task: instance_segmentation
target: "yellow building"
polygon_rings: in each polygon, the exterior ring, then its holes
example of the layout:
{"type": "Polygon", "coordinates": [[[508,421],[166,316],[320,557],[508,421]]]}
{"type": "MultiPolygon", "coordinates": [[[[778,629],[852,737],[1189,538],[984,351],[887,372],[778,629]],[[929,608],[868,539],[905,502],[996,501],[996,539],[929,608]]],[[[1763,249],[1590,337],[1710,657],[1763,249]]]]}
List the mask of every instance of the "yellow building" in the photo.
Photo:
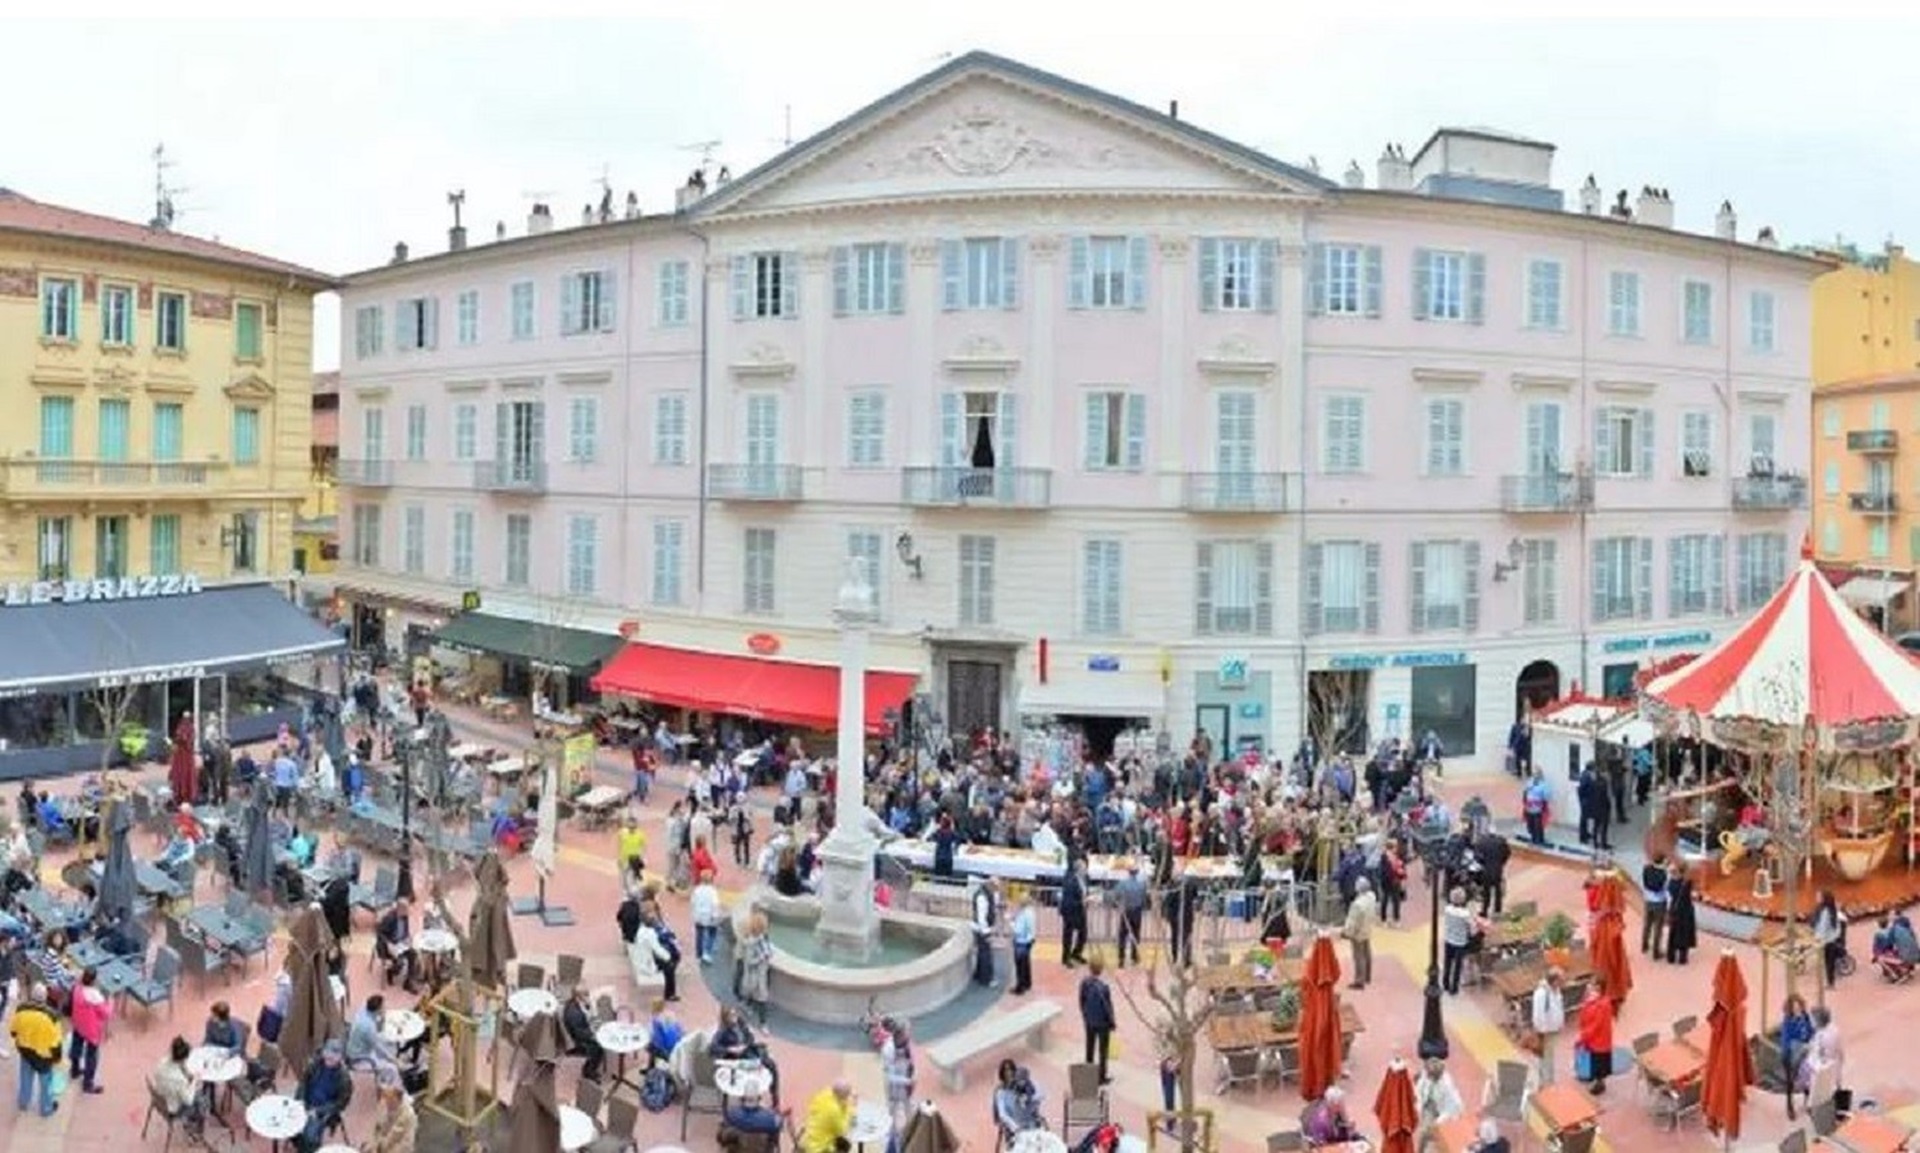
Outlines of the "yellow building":
{"type": "Polygon", "coordinates": [[[1911,587],[1920,558],[1920,449],[1920,371],[1910,370],[1828,384],[1815,390],[1813,398],[1814,530],[1818,560],[1834,575],[1843,595],[1891,633],[1916,629],[1915,599],[1911,587]]]}
{"type": "Polygon", "coordinates": [[[294,571],[293,523],[310,483],[312,308],[314,295],[335,285],[325,274],[201,239],[46,204],[0,189],[0,412],[0,583],[190,574],[210,583],[250,577],[285,579],[294,571]]]}
{"type": "MultiPolygon", "coordinates": [[[[306,493],[294,525],[294,556],[296,569],[308,577],[326,577],[336,571],[338,558],[338,502],[337,495],[339,372],[326,372],[313,375],[311,401],[310,467],[306,493]]],[[[307,590],[314,595],[332,595],[327,581],[308,580],[307,590]]]]}
{"type": "Polygon", "coordinates": [[[1880,255],[1867,255],[1850,246],[1816,250],[1815,254],[1836,259],[1840,266],[1814,280],[1812,297],[1814,333],[1813,364],[1815,386],[1920,370],[1920,263],[1906,258],[1901,246],[1888,244],[1880,255]]]}

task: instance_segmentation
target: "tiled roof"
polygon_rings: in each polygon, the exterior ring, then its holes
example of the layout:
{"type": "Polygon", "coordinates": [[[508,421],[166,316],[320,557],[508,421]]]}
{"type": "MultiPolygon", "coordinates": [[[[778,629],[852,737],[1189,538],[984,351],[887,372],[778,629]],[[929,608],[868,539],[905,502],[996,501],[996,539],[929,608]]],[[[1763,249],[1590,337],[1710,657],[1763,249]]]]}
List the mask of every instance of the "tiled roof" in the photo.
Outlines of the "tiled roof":
{"type": "Polygon", "coordinates": [[[290,277],[322,290],[337,286],[336,278],[318,271],[193,236],[37,201],[6,188],[0,188],[0,232],[16,232],[49,237],[62,237],[128,247],[290,277]]]}

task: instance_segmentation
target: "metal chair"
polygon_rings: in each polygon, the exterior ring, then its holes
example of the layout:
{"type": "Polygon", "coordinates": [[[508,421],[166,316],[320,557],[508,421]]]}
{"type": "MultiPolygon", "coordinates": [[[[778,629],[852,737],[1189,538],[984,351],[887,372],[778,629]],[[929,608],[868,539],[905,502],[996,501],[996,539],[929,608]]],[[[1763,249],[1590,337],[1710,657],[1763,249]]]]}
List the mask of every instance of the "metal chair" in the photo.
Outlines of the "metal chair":
{"type": "Polygon", "coordinates": [[[1698,1018],[1694,1015],[1687,1015],[1675,1019],[1671,1026],[1674,1039],[1679,1040],[1698,1025],[1698,1018]]]}
{"type": "Polygon", "coordinates": [[[1481,1113],[1497,1121],[1524,1127],[1527,1123],[1527,1108],[1534,1087],[1536,1070],[1532,1064],[1514,1061],[1501,1060],[1496,1063],[1495,1074],[1486,1084],[1481,1113]]]}
{"type": "Polygon", "coordinates": [[[1266,1140],[1266,1153],[1297,1153],[1305,1148],[1304,1136],[1297,1130],[1284,1130],[1270,1133],[1266,1140]]]}
{"type": "Polygon", "coordinates": [[[1663,1086],[1659,1091],[1654,1112],[1667,1120],[1671,1132],[1677,1132],[1681,1119],[1687,1114],[1700,1112],[1702,1105],[1703,1081],[1697,1078],[1687,1083],[1677,1086],[1663,1086]]]}
{"type": "Polygon", "coordinates": [[[1095,1128],[1108,1123],[1110,1111],[1106,1090],[1100,1083],[1098,1067],[1092,1064],[1078,1063],[1068,1066],[1068,1092],[1063,1102],[1063,1121],[1061,1134],[1071,1144],[1076,1129],[1095,1128]]]}
{"type": "Polygon", "coordinates": [[[604,1101],[604,1090],[596,1083],[583,1077],[577,1082],[575,1106],[588,1117],[597,1119],[604,1101]]]}
{"type": "Polygon", "coordinates": [[[170,1148],[177,1126],[181,1129],[188,1145],[205,1149],[211,1148],[206,1139],[203,1128],[190,1121],[185,1110],[170,1111],[160,1095],[149,1086],[149,1105],[139,1134],[144,1142],[152,1120],[158,1115],[166,1124],[166,1139],[163,1145],[163,1153],[170,1148]]]}
{"type": "Polygon", "coordinates": [[[170,947],[162,944],[155,952],[148,974],[128,987],[125,995],[150,1013],[158,1005],[164,1002],[172,1015],[175,988],[181,968],[180,954],[170,947]]]}
{"type": "Polygon", "coordinates": [[[622,1153],[633,1148],[641,1107],[638,1101],[626,1095],[615,1093],[606,1100],[605,1126],[590,1148],[596,1153],[622,1153]]]}
{"type": "Polygon", "coordinates": [[[1257,1088],[1260,1078],[1260,1065],[1259,1054],[1255,1051],[1235,1051],[1221,1055],[1221,1076],[1217,1091],[1225,1092],[1239,1085],[1250,1085],[1257,1088]]]}
{"type": "Polygon", "coordinates": [[[561,953],[556,956],[556,970],[554,978],[554,992],[561,996],[566,996],[577,986],[582,983],[584,975],[584,960],[580,956],[561,953]]]}
{"type": "Polygon", "coordinates": [[[1598,1133],[1597,1126],[1590,1125],[1549,1136],[1546,1143],[1547,1153],[1592,1153],[1598,1133]]]}
{"type": "Polygon", "coordinates": [[[1808,1113],[1814,1134],[1819,1137],[1827,1137],[1832,1135],[1838,1127],[1837,1109],[1833,1100],[1830,1098],[1810,1106],[1808,1113]]]}
{"type": "Polygon", "coordinates": [[[690,1115],[697,1113],[718,1116],[724,1115],[724,1099],[717,1087],[714,1077],[714,1060],[704,1040],[692,1050],[690,1065],[691,1080],[682,1086],[682,1102],[680,1140],[685,1143],[690,1115]]]}
{"type": "Polygon", "coordinates": [[[183,969],[196,978],[200,990],[204,994],[207,976],[214,973],[227,974],[226,958],[224,954],[210,949],[201,941],[192,937],[182,937],[172,944],[177,951],[183,969]]]}
{"type": "Polygon", "coordinates": [[[516,967],[516,978],[515,989],[542,989],[546,987],[546,975],[543,966],[529,963],[519,963],[516,967]]]}
{"type": "Polygon", "coordinates": [[[1809,1145],[1806,1130],[1796,1128],[1787,1134],[1778,1144],[1778,1153],[1807,1153],[1809,1145]]]}

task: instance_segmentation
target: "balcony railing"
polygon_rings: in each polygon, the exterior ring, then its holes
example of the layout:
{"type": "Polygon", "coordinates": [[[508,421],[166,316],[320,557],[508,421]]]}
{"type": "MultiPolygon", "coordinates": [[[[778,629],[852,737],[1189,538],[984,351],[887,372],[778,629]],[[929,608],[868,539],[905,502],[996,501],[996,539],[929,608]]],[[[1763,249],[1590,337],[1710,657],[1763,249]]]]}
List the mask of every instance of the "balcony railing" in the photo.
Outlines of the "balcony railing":
{"type": "Polygon", "coordinates": [[[1793,510],[1805,507],[1807,500],[1807,484],[1804,477],[1790,476],[1749,476],[1734,479],[1732,486],[1732,504],[1735,509],[1755,511],[1776,511],[1793,510]]]}
{"type": "Polygon", "coordinates": [[[500,461],[476,462],[474,466],[474,485],[478,490],[502,493],[542,494],[547,491],[547,467],[545,462],[522,458],[500,461]]]}
{"type": "Polygon", "coordinates": [[[1898,449],[1898,434],[1896,430],[1888,429],[1849,431],[1846,437],[1848,451],[1872,454],[1895,453],[1898,449]]]}
{"type": "Polygon", "coordinates": [[[1571,473],[1543,473],[1536,474],[1510,475],[1501,478],[1501,508],[1509,513],[1567,513],[1590,509],[1594,502],[1594,490],[1591,478],[1571,473]]]}
{"type": "Polygon", "coordinates": [[[389,460],[371,459],[341,459],[336,462],[337,483],[344,486],[375,488],[390,487],[393,482],[393,462],[389,460]]]}
{"type": "Polygon", "coordinates": [[[708,469],[708,489],[711,496],[719,500],[789,502],[800,501],[804,495],[804,480],[801,466],[788,464],[711,464],[708,469]]]}
{"type": "Polygon", "coordinates": [[[916,506],[942,507],[1046,508],[1051,502],[1051,470],[1022,468],[910,467],[903,470],[903,503],[916,506]]]}
{"type": "Polygon", "coordinates": [[[217,480],[226,464],[207,462],[139,462],[37,459],[0,461],[0,491],[19,496],[61,496],[94,499],[148,499],[157,495],[201,492],[217,480]]]}
{"type": "Polygon", "coordinates": [[[1188,511],[1234,513],[1279,513],[1298,506],[1297,489],[1292,474],[1276,473],[1230,472],[1226,473],[1189,473],[1184,476],[1183,505],[1188,511]]]}
{"type": "Polygon", "coordinates": [[[1898,511],[1897,495],[1892,491],[1873,491],[1849,493],[1848,502],[1851,510],[1874,515],[1889,515],[1898,511]]]}

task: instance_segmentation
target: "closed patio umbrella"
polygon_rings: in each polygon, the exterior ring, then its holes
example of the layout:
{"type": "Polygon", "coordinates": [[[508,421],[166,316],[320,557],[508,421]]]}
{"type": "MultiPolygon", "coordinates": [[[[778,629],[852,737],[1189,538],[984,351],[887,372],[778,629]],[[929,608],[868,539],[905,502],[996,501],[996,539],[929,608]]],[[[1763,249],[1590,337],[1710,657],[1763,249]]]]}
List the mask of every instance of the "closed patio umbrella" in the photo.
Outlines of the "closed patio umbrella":
{"type": "Polygon", "coordinates": [[[1405,1063],[1397,1058],[1390,1062],[1374,1103],[1374,1112],[1382,1131],[1381,1153],[1414,1153],[1414,1136],[1419,1120],[1412,1079],[1405,1063]]]}
{"type": "Polygon", "coordinates": [[[929,1100],[914,1111],[902,1133],[900,1144],[901,1153],[955,1153],[960,1147],[960,1142],[951,1125],[929,1100]]]}
{"type": "Polygon", "coordinates": [[[129,843],[129,834],[133,823],[132,806],[125,798],[113,800],[108,823],[108,845],[97,896],[99,911],[112,921],[130,920],[134,910],[136,895],[134,864],[129,843]]]}
{"type": "Polygon", "coordinates": [[[1740,1136],[1743,1107],[1747,1087],[1755,1082],[1755,1068],[1745,1029],[1747,989],[1743,974],[1731,948],[1723,951],[1713,977],[1713,1004],[1707,1015],[1710,1029],[1703,1076],[1701,1109],[1707,1126],[1729,1144],[1740,1136]]]}
{"type": "Polygon", "coordinates": [[[248,892],[259,894],[271,891],[274,868],[274,857],[270,824],[269,789],[256,785],[251,794],[246,812],[245,844],[241,859],[241,883],[248,892]]]}
{"type": "Polygon", "coordinates": [[[488,987],[501,988],[505,986],[507,965],[514,960],[516,953],[509,917],[506,892],[507,878],[505,869],[496,852],[488,851],[475,868],[476,896],[469,913],[467,962],[473,979],[488,987]]]}
{"type": "Polygon", "coordinates": [[[343,1038],[345,1031],[340,1006],[333,993],[327,962],[336,941],[318,905],[309,905],[302,909],[292,924],[287,956],[292,984],[290,1006],[278,1043],[290,1069],[303,1073],[309,1061],[328,1039],[343,1038]]]}
{"type": "Polygon", "coordinates": [[[1316,936],[1304,971],[1298,1031],[1300,1084],[1303,1098],[1316,1102],[1338,1079],[1342,1066],[1341,1035],[1336,989],[1341,973],[1330,934],[1324,931],[1316,936]]]}
{"type": "Polygon", "coordinates": [[[558,1097],[555,1085],[555,1068],[566,1047],[560,1025],[554,1014],[540,1013],[529,1019],[522,1031],[519,1044],[528,1062],[528,1071],[516,1087],[509,1109],[511,1137],[510,1148],[516,1153],[562,1153],[558,1097]]]}
{"type": "Polygon", "coordinates": [[[1633,979],[1624,936],[1624,917],[1618,912],[1601,912],[1596,919],[1590,946],[1595,979],[1617,1013],[1632,989],[1633,979]]]}

